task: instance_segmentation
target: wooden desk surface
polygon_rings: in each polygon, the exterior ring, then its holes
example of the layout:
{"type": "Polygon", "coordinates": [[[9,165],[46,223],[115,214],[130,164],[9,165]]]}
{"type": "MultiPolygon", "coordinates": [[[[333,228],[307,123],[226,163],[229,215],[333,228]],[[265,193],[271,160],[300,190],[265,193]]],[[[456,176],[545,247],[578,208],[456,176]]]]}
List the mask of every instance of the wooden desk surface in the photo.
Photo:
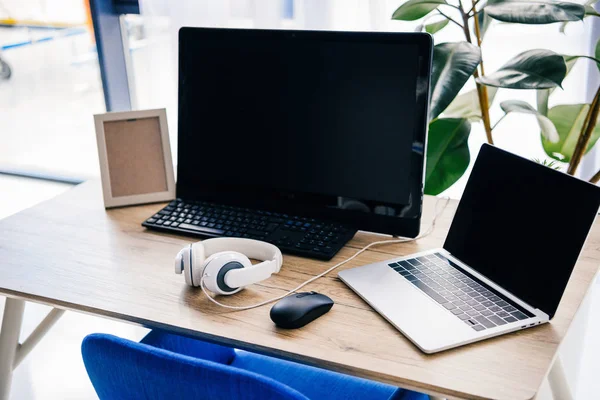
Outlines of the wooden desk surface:
{"type": "MultiPolygon", "coordinates": [[[[54,199],[0,221],[0,294],[158,328],[318,366],[433,394],[472,399],[530,399],[535,395],[550,367],[559,346],[597,270],[600,258],[600,223],[596,222],[552,323],[433,355],[423,354],[339,280],[335,271],[305,288],[329,295],[337,303],[329,313],[302,329],[289,331],[277,329],[269,319],[269,306],[251,310],[232,312],[211,304],[199,290],[186,287],[182,276],[174,274],[173,259],[180,248],[190,242],[189,238],[149,231],[140,226],[141,222],[163,206],[157,204],[104,211],[99,182],[88,182],[54,199]]],[[[359,233],[331,262],[325,262],[285,255],[282,271],[270,279],[222,301],[235,305],[249,304],[278,295],[353,254],[359,248],[381,236],[359,233]]],[[[451,201],[431,235],[415,243],[388,245],[368,251],[341,268],[348,268],[436,247],[441,247],[457,204],[451,201]]],[[[425,208],[424,227],[429,224],[435,199],[427,198],[425,208]]]]}

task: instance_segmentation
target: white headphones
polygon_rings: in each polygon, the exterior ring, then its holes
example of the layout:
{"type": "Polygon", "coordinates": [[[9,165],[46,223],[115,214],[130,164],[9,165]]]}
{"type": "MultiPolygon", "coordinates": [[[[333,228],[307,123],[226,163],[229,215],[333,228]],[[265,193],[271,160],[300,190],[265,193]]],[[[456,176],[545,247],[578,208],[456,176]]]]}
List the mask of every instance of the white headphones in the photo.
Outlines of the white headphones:
{"type": "Polygon", "coordinates": [[[191,244],[180,251],[177,255],[175,261],[175,273],[184,275],[186,284],[195,287],[203,286],[211,292],[222,295],[229,295],[239,292],[245,286],[259,282],[269,278],[271,274],[280,272],[283,260],[281,252],[276,246],[268,243],[250,239],[234,238],[214,238],[191,244]],[[253,266],[249,258],[263,261],[253,266]]]}

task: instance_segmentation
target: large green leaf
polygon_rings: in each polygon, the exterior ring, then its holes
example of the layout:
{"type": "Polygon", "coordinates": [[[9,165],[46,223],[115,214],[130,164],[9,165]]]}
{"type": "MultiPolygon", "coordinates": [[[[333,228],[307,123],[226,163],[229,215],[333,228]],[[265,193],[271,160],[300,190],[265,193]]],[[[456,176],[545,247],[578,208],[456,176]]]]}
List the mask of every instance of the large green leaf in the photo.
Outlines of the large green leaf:
{"type": "Polygon", "coordinates": [[[518,89],[548,89],[561,85],[566,73],[566,66],[564,58],[560,55],[549,50],[543,49],[535,49],[521,53],[509,61],[497,71],[492,74],[479,78],[477,82],[490,86],[518,89]]]}
{"type": "MultiPolygon", "coordinates": [[[[559,140],[557,143],[551,143],[542,136],[542,144],[547,155],[559,161],[570,162],[574,150],[583,126],[584,121],[589,110],[589,104],[577,104],[573,105],[561,105],[551,108],[548,113],[548,117],[554,124],[558,132],[559,140]]],[[[600,125],[596,125],[589,142],[586,153],[592,148],[600,136],[600,125]]]]}
{"type": "Polygon", "coordinates": [[[582,20],[585,15],[585,6],[576,3],[547,0],[489,0],[486,5],[485,9],[489,16],[500,21],[513,23],[534,24],[545,24],[557,22],[582,20]]]}
{"type": "Polygon", "coordinates": [[[466,42],[456,42],[452,43],[445,43],[434,46],[433,66],[432,71],[430,118],[434,119],[448,106],[457,95],[464,85],[474,72],[481,60],[481,51],[478,47],[466,42]]]}
{"type": "Polygon", "coordinates": [[[392,14],[392,19],[396,20],[400,20],[411,21],[417,20],[423,17],[439,7],[441,5],[448,3],[444,0],[409,0],[402,5],[392,14]]]}
{"type": "Polygon", "coordinates": [[[547,117],[543,115],[526,102],[517,100],[512,100],[510,101],[505,101],[500,104],[501,109],[507,114],[514,112],[534,115],[536,118],[540,127],[542,135],[546,140],[552,143],[557,143],[559,140],[559,136],[556,128],[551,120],[547,117]]]}
{"type": "MultiPolygon", "coordinates": [[[[542,89],[537,91],[537,108],[540,113],[546,116],[548,111],[548,106],[549,96],[555,91],[556,87],[549,89],[542,89]]],[[[565,77],[569,74],[574,66],[578,60],[582,57],[591,58],[585,56],[573,56],[563,55],[566,67],[565,77]]],[[[590,58],[594,60],[596,59],[590,58]]]]}
{"type": "MultiPolygon", "coordinates": [[[[585,9],[585,16],[600,16],[596,10],[594,9],[593,5],[599,1],[597,0],[587,0],[583,5],[585,9]]],[[[559,31],[564,34],[567,24],[570,22],[562,22],[560,25],[559,31]]]]}
{"type": "Polygon", "coordinates": [[[430,123],[429,128],[427,150],[426,175],[425,184],[425,193],[431,195],[436,195],[442,192],[454,184],[465,173],[470,161],[470,155],[468,145],[468,139],[471,128],[470,123],[465,119],[438,119],[430,123]]]}
{"type": "Polygon", "coordinates": [[[425,31],[433,35],[444,28],[448,25],[449,21],[448,19],[445,19],[438,22],[433,23],[425,25],[425,31]]]}
{"type": "MultiPolygon", "coordinates": [[[[465,118],[472,122],[478,121],[482,119],[481,111],[478,94],[476,89],[467,92],[456,97],[452,103],[446,108],[442,114],[442,118],[465,118]]],[[[488,108],[492,105],[493,101],[498,90],[495,86],[487,88],[488,96],[488,108]]]]}

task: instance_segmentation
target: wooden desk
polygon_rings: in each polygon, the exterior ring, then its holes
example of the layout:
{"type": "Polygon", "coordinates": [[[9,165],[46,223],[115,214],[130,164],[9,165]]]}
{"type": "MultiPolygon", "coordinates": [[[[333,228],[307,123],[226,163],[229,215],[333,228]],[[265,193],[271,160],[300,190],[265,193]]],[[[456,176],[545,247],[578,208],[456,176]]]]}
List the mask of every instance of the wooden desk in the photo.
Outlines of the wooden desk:
{"type": "MultiPolygon", "coordinates": [[[[199,290],[186,287],[182,277],[173,273],[173,258],[182,246],[190,242],[190,238],[148,231],[139,224],[163,205],[150,205],[104,211],[99,182],[89,182],[81,185],[54,199],[0,221],[0,293],[9,297],[46,304],[62,309],[84,312],[157,328],[380,381],[444,397],[476,399],[529,399],[534,397],[551,366],[560,344],[596,272],[600,259],[600,223],[596,223],[573,274],[564,297],[552,323],[434,355],[423,354],[340,281],[334,272],[306,287],[332,297],[337,303],[328,314],[302,329],[289,331],[277,329],[269,319],[269,306],[245,311],[231,312],[211,304],[199,290]]],[[[331,262],[325,262],[285,255],[282,271],[270,279],[222,301],[235,305],[249,304],[280,294],[351,255],[366,244],[382,237],[360,232],[331,262]]],[[[442,245],[457,204],[452,201],[439,220],[436,229],[430,236],[413,243],[383,246],[366,252],[342,268],[354,267],[442,245]]],[[[427,197],[424,226],[429,226],[434,200],[427,197]]],[[[13,299],[13,310],[19,311],[13,299]]],[[[510,248],[510,237],[505,244],[510,248]]]]}

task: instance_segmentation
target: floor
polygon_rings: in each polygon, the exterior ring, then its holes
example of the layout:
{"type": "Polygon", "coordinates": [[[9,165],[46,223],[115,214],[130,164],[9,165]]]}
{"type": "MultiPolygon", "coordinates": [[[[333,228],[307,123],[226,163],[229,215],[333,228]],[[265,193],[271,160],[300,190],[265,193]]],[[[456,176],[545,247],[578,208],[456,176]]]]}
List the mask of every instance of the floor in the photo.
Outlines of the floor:
{"type": "MultiPolygon", "coordinates": [[[[95,393],[86,373],[80,354],[80,345],[83,338],[90,333],[99,332],[108,333],[138,341],[146,334],[147,329],[115,321],[74,312],[67,312],[16,370],[14,376],[11,400],[76,400],[97,399],[95,393]]],[[[562,348],[561,354],[572,390],[576,400],[596,400],[600,391],[600,382],[597,378],[597,373],[600,369],[600,280],[597,280],[585,301],[562,348]]],[[[53,197],[69,189],[70,185],[37,180],[13,177],[0,174],[0,193],[11,195],[0,196],[0,219],[53,197]]],[[[25,339],[51,308],[43,305],[28,303],[26,307],[21,339],[25,339]]],[[[539,400],[551,399],[547,382],[541,388],[539,400]]],[[[0,314],[4,306],[4,298],[0,296],[0,314]]]]}

